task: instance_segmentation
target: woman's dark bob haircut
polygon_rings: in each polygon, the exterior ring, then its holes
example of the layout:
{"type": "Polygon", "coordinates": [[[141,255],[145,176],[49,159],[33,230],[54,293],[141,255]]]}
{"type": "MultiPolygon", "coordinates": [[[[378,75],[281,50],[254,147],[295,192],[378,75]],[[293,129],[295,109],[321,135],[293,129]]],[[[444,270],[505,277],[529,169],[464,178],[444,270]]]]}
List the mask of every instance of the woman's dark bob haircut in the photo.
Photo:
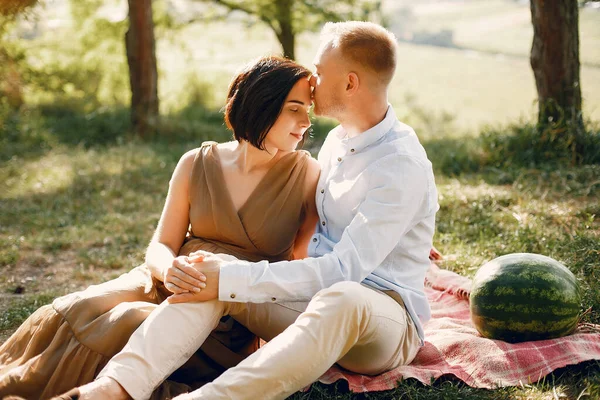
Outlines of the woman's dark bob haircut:
{"type": "Polygon", "coordinates": [[[309,70],[291,60],[277,56],[270,56],[261,58],[244,67],[231,82],[228,91],[227,102],[224,108],[224,116],[227,127],[233,131],[234,137],[238,142],[245,140],[257,148],[264,150],[263,144],[267,134],[276,121],[283,107],[286,98],[294,85],[301,79],[306,79],[312,74],[309,70]]]}

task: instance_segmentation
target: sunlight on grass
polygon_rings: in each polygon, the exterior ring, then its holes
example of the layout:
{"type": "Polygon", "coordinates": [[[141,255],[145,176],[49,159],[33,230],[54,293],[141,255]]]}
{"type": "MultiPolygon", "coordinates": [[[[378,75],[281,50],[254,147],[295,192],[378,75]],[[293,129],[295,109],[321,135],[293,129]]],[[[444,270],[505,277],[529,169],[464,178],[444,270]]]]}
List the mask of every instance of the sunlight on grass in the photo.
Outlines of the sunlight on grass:
{"type": "MultiPolygon", "coordinates": [[[[459,47],[488,52],[508,54],[528,58],[530,53],[533,34],[530,6],[525,2],[517,2],[496,0],[462,2],[458,7],[456,3],[447,1],[417,3],[403,2],[397,2],[396,6],[390,6],[396,13],[401,5],[410,8],[414,16],[409,22],[410,28],[416,31],[436,32],[447,28],[453,32],[453,41],[459,47]]],[[[590,8],[583,8],[579,10],[580,40],[580,57],[582,64],[600,66],[600,13],[590,8]]]]}
{"type": "Polygon", "coordinates": [[[0,175],[5,183],[5,188],[0,195],[1,198],[16,198],[28,194],[43,194],[61,190],[72,184],[74,177],[76,173],[73,169],[71,155],[66,152],[62,153],[57,152],[46,155],[39,160],[27,164],[23,167],[23,161],[16,156],[0,168],[0,175]]]}

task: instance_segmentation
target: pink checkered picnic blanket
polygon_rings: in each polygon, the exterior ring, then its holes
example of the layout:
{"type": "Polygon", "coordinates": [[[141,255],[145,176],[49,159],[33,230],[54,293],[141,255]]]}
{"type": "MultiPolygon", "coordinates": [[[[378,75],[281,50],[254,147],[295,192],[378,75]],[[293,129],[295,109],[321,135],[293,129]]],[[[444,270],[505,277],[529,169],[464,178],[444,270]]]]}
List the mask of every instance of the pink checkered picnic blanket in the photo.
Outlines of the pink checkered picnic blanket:
{"type": "Polygon", "coordinates": [[[600,360],[600,332],[600,325],[593,326],[589,329],[581,327],[573,334],[562,338],[513,344],[481,337],[470,321],[468,296],[471,284],[471,280],[450,271],[441,269],[433,263],[426,277],[426,293],[432,309],[432,317],[424,326],[426,341],[413,362],[407,366],[403,366],[377,376],[368,376],[352,373],[335,366],[329,369],[319,380],[324,383],[329,384],[341,379],[348,381],[349,387],[353,392],[380,391],[394,389],[398,380],[409,378],[415,378],[425,384],[430,384],[435,379],[443,375],[452,374],[470,386],[490,389],[507,386],[514,386],[536,382],[555,369],[589,360],[600,360]]]}

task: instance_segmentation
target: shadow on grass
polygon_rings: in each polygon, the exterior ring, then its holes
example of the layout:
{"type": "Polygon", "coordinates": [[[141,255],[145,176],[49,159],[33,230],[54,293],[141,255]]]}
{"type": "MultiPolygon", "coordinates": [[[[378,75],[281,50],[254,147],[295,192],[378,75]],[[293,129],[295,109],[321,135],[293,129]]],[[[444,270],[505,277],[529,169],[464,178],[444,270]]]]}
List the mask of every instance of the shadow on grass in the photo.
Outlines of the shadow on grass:
{"type": "MultiPolygon", "coordinates": [[[[124,106],[98,107],[88,113],[75,104],[42,104],[35,108],[24,108],[20,112],[11,114],[0,122],[0,163],[15,157],[25,160],[35,160],[58,146],[90,148],[101,148],[126,143],[136,139],[131,130],[129,108],[124,106]]],[[[142,140],[147,143],[160,143],[167,144],[195,142],[199,144],[209,140],[220,142],[233,140],[233,134],[225,127],[223,113],[219,110],[206,107],[200,104],[190,104],[177,112],[161,116],[153,134],[142,140]]],[[[312,125],[304,147],[316,155],[326,135],[337,124],[331,120],[311,117],[312,125]]]]}
{"type": "Polygon", "coordinates": [[[423,144],[432,163],[435,173],[450,177],[457,176],[464,174],[480,172],[482,168],[481,161],[481,157],[482,149],[478,138],[474,137],[441,137],[424,140],[423,144]]]}
{"type": "Polygon", "coordinates": [[[179,157],[188,149],[182,144],[177,145],[138,143],[91,151],[77,151],[68,165],[61,165],[60,171],[72,177],[65,181],[65,185],[44,191],[43,187],[27,189],[14,196],[1,198],[0,231],[0,266],[13,265],[29,256],[34,257],[38,252],[55,254],[60,251],[75,250],[79,261],[85,264],[96,264],[111,269],[130,267],[130,257],[139,258],[155,227],[167,192],[169,179],[179,157]]]}
{"type": "MultiPolygon", "coordinates": [[[[49,104],[45,104],[34,108],[26,108],[17,113],[13,113],[0,122],[0,162],[16,157],[27,160],[37,159],[58,146],[90,148],[99,148],[126,143],[137,138],[131,132],[129,108],[123,106],[99,107],[89,112],[69,106],[49,104]]],[[[155,133],[143,140],[147,142],[164,143],[190,142],[195,141],[199,143],[206,140],[224,141],[231,140],[232,134],[226,130],[223,121],[223,115],[218,111],[195,105],[185,108],[177,113],[161,116],[155,133]]]]}
{"type": "Polygon", "coordinates": [[[539,399],[546,398],[549,393],[555,397],[563,393],[568,399],[593,399],[600,398],[600,361],[587,361],[579,364],[558,369],[535,384],[527,384],[522,387],[506,387],[493,390],[470,387],[463,382],[450,375],[440,377],[430,385],[425,385],[413,378],[398,382],[397,387],[392,390],[377,392],[356,393],[350,392],[346,381],[340,380],[328,386],[321,383],[314,383],[307,392],[299,392],[288,398],[294,400],[322,400],[331,399],[346,400],[371,399],[375,400],[392,399],[434,400],[445,399],[481,400],[511,400],[517,398],[539,399]]]}
{"type": "Polygon", "coordinates": [[[129,115],[127,110],[121,107],[102,107],[92,112],[86,113],[76,110],[55,105],[42,105],[36,108],[27,108],[8,116],[0,126],[1,133],[0,140],[2,147],[0,151],[0,161],[6,161],[14,157],[29,160],[39,158],[59,145],[89,147],[96,146],[105,146],[121,142],[128,136],[129,115]]]}
{"type": "MultiPolygon", "coordinates": [[[[509,141],[498,134],[497,136],[477,137],[439,138],[430,139],[422,142],[433,165],[436,176],[453,177],[468,181],[470,177],[476,177],[491,185],[512,185],[518,188],[537,192],[541,197],[549,194],[566,195],[583,198],[595,198],[600,192],[600,163],[588,163],[572,166],[563,161],[551,160],[544,162],[526,159],[518,159],[520,153],[515,153],[512,143],[509,147],[513,152],[505,152],[505,148],[501,146],[494,148],[493,144],[502,141],[509,141]]],[[[594,155],[600,148],[599,146],[590,146],[589,154],[594,155]]],[[[524,149],[522,154],[529,153],[529,149],[524,149]]],[[[596,140],[593,134],[590,140],[596,140]]],[[[527,143],[522,143],[525,148],[527,143]]]]}

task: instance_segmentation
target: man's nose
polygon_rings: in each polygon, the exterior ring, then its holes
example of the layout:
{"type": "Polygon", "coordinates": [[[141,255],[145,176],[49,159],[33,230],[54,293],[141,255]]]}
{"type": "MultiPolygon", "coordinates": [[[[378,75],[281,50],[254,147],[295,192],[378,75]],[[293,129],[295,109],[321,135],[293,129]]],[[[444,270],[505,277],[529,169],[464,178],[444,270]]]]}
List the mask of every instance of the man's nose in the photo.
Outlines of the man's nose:
{"type": "Polygon", "coordinates": [[[310,77],[309,82],[309,83],[313,89],[316,87],[316,80],[317,82],[316,75],[315,77],[314,75],[310,77]]]}

